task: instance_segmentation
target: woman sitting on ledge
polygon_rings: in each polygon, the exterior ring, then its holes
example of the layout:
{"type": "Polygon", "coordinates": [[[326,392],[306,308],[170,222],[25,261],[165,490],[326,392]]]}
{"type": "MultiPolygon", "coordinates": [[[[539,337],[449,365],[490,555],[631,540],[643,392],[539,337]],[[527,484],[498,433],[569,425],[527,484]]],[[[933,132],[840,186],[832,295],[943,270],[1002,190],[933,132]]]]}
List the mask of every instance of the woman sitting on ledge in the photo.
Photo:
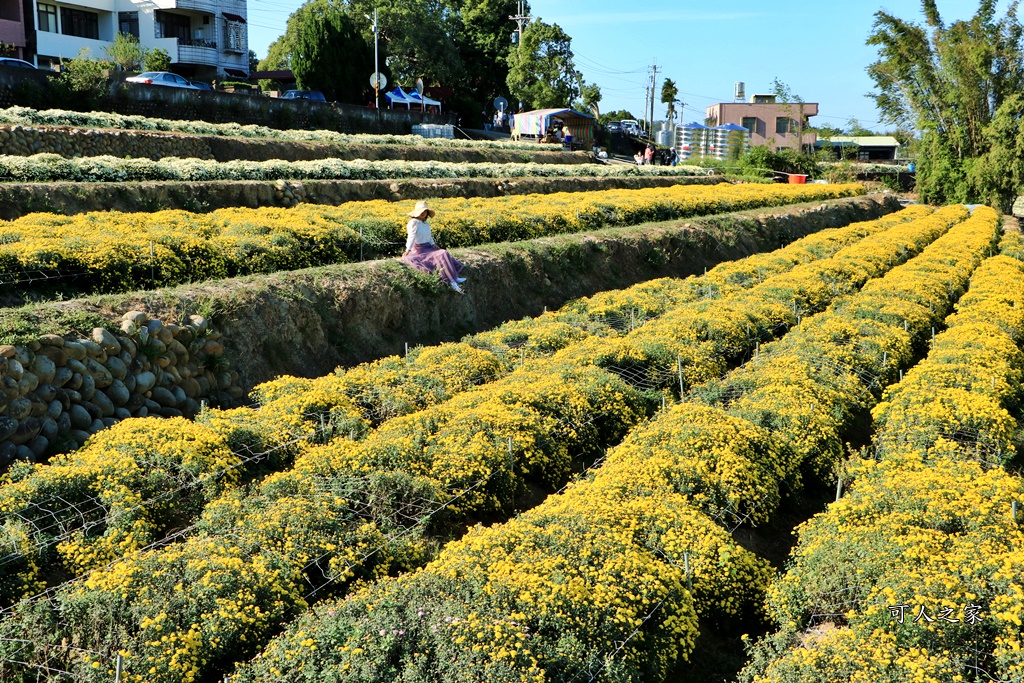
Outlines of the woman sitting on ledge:
{"type": "Polygon", "coordinates": [[[434,242],[427,219],[435,215],[435,211],[430,209],[426,201],[420,201],[408,215],[412,219],[408,222],[406,250],[401,261],[413,268],[429,273],[437,272],[457,293],[464,293],[459,284],[466,281],[460,275],[464,268],[463,264],[450,255],[448,251],[438,248],[434,242]]]}

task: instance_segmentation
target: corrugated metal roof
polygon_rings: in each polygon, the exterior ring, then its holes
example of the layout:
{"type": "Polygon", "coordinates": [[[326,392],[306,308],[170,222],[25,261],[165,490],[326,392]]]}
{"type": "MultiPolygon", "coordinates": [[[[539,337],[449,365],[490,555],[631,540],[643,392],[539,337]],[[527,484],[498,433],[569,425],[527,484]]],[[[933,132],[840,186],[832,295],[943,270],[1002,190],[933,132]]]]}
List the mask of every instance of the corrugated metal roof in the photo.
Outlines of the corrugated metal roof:
{"type": "Polygon", "coordinates": [[[900,147],[901,145],[895,137],[891,136],[833,136],[827,139],[818,139],[823,144],[827,144],[830,142],[835,145],[856,145],[864,147],[900,147]]]}

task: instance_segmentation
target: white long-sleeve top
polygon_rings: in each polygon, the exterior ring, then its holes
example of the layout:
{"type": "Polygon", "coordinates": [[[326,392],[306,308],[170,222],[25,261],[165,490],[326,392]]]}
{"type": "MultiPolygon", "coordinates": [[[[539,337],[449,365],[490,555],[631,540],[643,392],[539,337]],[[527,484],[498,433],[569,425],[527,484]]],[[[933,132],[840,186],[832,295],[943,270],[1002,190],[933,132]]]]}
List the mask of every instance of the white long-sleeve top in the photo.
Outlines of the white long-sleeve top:
{"type": "Polygon", "coordinates": [[[412,218],[407,225],[407,232],[408,236],[406,244],[406,251],[411,250],[415,244],[434,244],[431,231],[429,226],[426,222],[416,218],[412,218]]]}

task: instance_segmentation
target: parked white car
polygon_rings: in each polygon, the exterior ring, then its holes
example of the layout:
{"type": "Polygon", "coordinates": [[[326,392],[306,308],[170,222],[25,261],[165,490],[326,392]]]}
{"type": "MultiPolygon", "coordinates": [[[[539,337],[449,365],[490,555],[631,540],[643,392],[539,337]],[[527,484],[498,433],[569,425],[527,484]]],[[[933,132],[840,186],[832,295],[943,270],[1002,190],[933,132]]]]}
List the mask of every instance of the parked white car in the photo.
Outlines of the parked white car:
{"type": "Polygon", "coordinates": [[[170,87],[174,87],[193,90],[199,90],[200,88],[194,85],[182,76],[168,72],[146,72],[124,79],[128,82],[149,84],[170,87]]]}
{"type": "Polygon", "coordinates": [[[620,122],[622,128],[625,133],[631,135],[641,135],[641,128],[639,123],[637,120],[627,119],[620,122]]]}

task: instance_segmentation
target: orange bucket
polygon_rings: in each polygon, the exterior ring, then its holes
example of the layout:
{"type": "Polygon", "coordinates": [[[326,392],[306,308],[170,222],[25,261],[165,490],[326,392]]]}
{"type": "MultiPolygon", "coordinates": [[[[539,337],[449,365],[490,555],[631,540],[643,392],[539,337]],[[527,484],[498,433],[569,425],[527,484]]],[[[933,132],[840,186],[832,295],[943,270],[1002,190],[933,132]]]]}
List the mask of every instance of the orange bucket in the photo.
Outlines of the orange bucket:
{"type": "Polygon", "coordinates": [[[788,178],[789,184],[805,184],[808,177],[807,175],[803,175],[791,174],[788,178]]]}

